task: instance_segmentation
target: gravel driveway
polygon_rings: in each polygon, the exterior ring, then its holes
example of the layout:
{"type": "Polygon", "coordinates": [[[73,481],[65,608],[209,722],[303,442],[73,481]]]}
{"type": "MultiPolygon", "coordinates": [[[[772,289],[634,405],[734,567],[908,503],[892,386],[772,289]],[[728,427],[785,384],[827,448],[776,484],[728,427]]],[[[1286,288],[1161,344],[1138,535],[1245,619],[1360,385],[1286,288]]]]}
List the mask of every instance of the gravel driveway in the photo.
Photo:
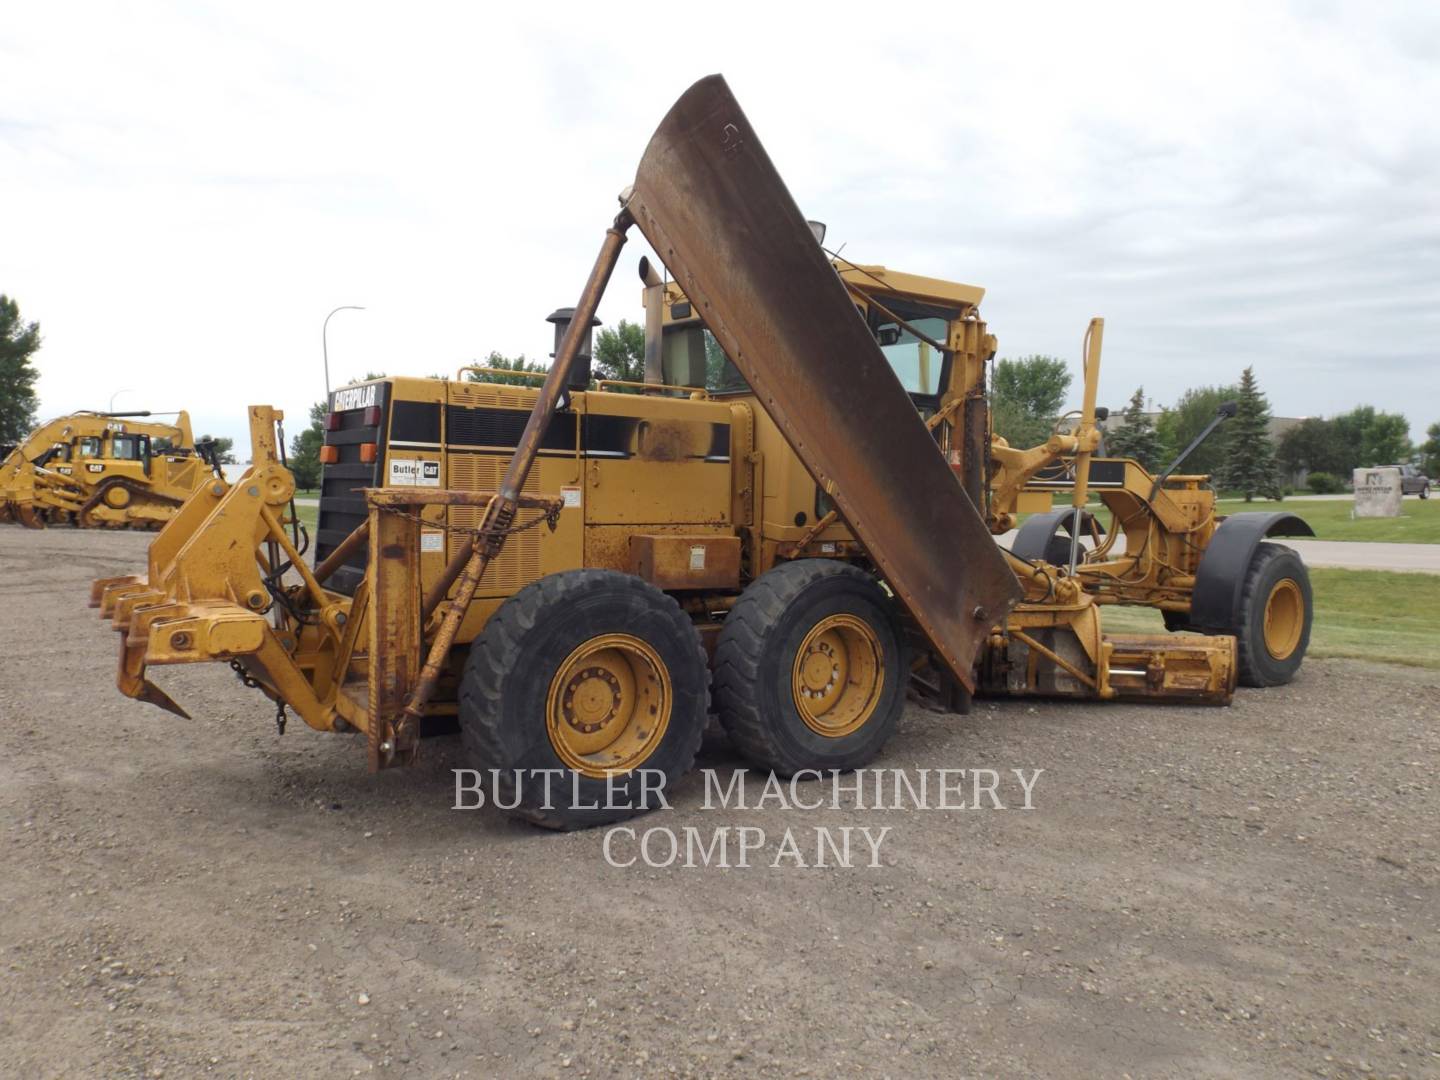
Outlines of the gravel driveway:
{"type": "MultiPolygon", "coordinates": [[[[456,739],[428,740],[419,766],[370,777],[355,739],[314,734],[297,721],[278,738],[267,703],[220,665],[162,671],[159,679],[195,716],[189,723],[120,697],[112,685],[117,636],[84,605],[88,579],[138,567],[147,536],[0,528],[0,704],[13,749],[0,768],[4,848],[0,1060],[10,1076],[284,1076],[361,1074],[439,1076],[1432,1076],[1440,1074],[1440,795],[1435,673],[1338,661],[1309,663],[1291,688],[1241,692],[1231,709],[995,702],[961,718],[910,708],[880,765],[893,769],[1040,770],[1030,810],[895,810],[703,809],[704,784],[693,777],[639,827],[761,827],[768,845],[748,869],[609,866],[603,830],[556,836],[512,823],[493,811],[452,811],[456,739]],[[817,826],[888,828],[878,866],[802,869],[769,859],[786,827],[805,837],[817,826]]],[[[716,740],[702,764],[726,772],[738,764],[716,740]]]]}

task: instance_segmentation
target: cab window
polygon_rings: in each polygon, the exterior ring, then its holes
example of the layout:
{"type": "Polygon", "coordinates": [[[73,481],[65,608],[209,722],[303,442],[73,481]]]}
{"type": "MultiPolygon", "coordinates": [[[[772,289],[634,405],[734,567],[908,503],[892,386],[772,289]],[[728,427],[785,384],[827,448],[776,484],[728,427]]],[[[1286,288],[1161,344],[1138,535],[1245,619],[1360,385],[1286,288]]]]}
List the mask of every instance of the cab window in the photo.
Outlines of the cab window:
{"type": "Polygon", "coordinates": [[[140,437],[132,435],[115,435],[112,439],[112,457],[118,460],[124,460],[131,461],[140,459],[140,437]]]}
{"type": "Polygon", "coordinates": [[[713,394],[750,393],[748,385],[710,331],[697,322],[666,326],[662,342],[663,381],[669,385],[701,387],[713,394]]]}
{"type": "MultiPolygon", "coordinates": [[[[891,323],[882,328],[882,341],[894,339],[892,344],[882,344],[881,349],[906,391],[912,395],[931,396],[940,393],[944,354],[907,328],[891,323]]],[[[947,321],[941,318],[932,317],[907,320],[913,328],[934,341],[944,342],[947,335],[947,321]]]]}
{"type": "Polygon", "coordinates": [[[97,437],[81,437],[76,444],[77,455],[82,458],[100,456],[101,439],[97,437]]]}

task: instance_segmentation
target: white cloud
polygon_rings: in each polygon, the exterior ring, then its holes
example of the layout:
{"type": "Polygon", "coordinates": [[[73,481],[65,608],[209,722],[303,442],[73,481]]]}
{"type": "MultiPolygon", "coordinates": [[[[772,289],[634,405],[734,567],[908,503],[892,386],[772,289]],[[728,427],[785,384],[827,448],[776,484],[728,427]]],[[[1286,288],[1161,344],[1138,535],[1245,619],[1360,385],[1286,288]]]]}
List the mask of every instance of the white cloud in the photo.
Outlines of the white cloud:
{"type": "MultiPolygon", "coordinates": [[[[550,310],[573,301],[651,130],[683,87],[711,70],[725,73],[799,202],[852,257],[987,286],[985,313],[1007,354],[1049,352],[1074,360],[1089,315],[1107,316],[1104,398],[1118,407],[1138,382],[1163,402],[1195,383],[1225,381],[1253,362],[1278,413],[1334,413],[1360,401],[1407,413],[1416,432],[1440,416],[1434,365],[1440,358],[1440,138],[1431,117],[1440,98],[1440,20],[1420,6],[1243,4],[869,7],[840,5],[544,6],[503,15],[479,6],[250,4],[244,5],[29,5],[9,13],[0,51],[0,283],[43,328],[42,411],[104,406],[115,389],[134,388],[116,406],[189,407],[199,428],[243,438],[245,403],[273,401],[299,421],[321,392],[320,322],[335,304],[365,304],[331,321],[331,368],[340,379],[375,370],[430,374],[497,350],[547,353],[550,310]]],[[[644,249],[637,235],[600,313],[607,323],[640,316],[632,262],[644,249]]]]}

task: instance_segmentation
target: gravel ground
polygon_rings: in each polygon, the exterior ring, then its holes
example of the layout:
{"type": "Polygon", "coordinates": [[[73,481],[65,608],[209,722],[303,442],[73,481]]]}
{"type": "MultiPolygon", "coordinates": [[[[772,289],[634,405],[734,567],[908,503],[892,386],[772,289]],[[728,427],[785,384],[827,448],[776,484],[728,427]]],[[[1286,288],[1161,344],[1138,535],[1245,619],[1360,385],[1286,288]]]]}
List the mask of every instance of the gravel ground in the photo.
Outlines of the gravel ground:
{"type": "MultiPolygon", "coordinates": [[[[1043,769],[1026,812],[1013,782],[999,788],[1009,810],[856,810],[849,795],[840,809],[703,810],[703,783],[693,776],[641,827],[762,827],[767,846],[746,869],[611,867],[602,856],[606,833],[544,834],[490,811],[452,811],[456,739],[428,740],[419,766],[371,777],[353,738],[316,735],[297,723],[277,738],[267,704],[218,664],[163,672],[159,679],[195,716],[189,723],[120,697],[111,684],[116,637],[84,604],[88,579],[138,567],[147,537],[0,528],[0,706],[16,752],[0,766],[4,978],[0,983],[0,1070],[14,1076],[279,1076],[363,1074],[445,1076],[1432,1076],[1440,1074],[1440,876],[1435,673],[1336,661],[1311,663],[1291,688],[1242,692],[1231,709],[996,702],[960,718],[910,708],[881,763],[888,768],[1043,769]],[[807,848],[815,826],[889,828],[876,868],[770,866],[787,826],[807,848]]],[[[714,740],[702,764],[727,771],[738,763],[714,740]]]]}

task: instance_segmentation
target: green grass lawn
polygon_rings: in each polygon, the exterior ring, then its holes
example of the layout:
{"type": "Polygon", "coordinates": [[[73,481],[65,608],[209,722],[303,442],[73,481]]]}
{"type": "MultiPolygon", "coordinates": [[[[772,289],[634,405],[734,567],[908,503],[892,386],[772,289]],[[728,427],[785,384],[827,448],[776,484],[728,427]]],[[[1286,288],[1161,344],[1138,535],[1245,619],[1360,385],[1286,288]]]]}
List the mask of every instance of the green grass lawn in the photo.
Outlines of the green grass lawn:
{"type": "MultiPolygon", "coordinates": [[[[1440,669],[1440,575],[1317,568],[1310,569],[1315,609],[1309,657],[1347,657],[1440,669]]],[[[1152,609],[1108,606],[1103,609],[1103,624],[1107,631],[1154,633],[1164,632],[1160,613],[1152,609]]]]}
{"type": "Polygon", "coordinates": [[[1258,500],[1248,505],[1241,500],[1221,500],[1218,504],[1219,513],[1229,514],[1247,511],[1265,511],[1281,509],[1296,513],[1312,526],[1319,540],[1426,543],[1440,543],[1440,499],[1423,500],[1413,497],[1403,499],[1400,517],[1394,518],[1372,518],[1352,519],[1353,500],[1284,500],[1280,502],[1258,500]]]}

